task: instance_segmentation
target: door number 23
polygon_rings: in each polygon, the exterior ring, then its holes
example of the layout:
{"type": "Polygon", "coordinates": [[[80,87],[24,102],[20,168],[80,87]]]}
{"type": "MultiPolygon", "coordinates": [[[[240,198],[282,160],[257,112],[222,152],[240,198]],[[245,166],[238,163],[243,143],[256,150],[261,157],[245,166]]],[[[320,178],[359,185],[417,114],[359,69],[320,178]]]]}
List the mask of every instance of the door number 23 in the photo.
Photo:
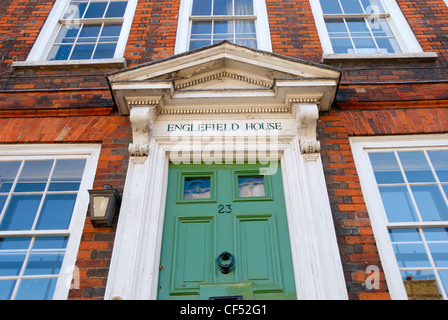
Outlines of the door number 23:
{"type": "Polygon", "coordinates": [[[218,207],[218,213],[231,213],[232,211],[232,209],[231,204],[225,204],[227,205],[221,204],[219,204],[218,207]]]}

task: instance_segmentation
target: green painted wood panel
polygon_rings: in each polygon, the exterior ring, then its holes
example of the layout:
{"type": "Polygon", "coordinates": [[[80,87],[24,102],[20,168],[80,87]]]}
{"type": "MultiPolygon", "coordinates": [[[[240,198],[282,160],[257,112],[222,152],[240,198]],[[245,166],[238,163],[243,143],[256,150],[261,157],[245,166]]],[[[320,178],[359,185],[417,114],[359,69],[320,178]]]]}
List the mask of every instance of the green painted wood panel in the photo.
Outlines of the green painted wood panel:
{"type": "Polygon", "coordinates": [[[234,295],[240,290],[245,293],[240,295],[254,299],[296,299],[286,214],[280,168],[274,175],[260,175],[260,164],[218,165],[180,165],[170,164],[168,188],[159,280],[159,299],[204,299],[215,293],[221,295],[226,291],[234,295]],[[225,251],[232,253],[235,260],[234,265],[226,275],[222,273],[216,261],[219,255],[225,251]],[[248,290],[252,291],[251,295],[247,295],[248,290]]]}

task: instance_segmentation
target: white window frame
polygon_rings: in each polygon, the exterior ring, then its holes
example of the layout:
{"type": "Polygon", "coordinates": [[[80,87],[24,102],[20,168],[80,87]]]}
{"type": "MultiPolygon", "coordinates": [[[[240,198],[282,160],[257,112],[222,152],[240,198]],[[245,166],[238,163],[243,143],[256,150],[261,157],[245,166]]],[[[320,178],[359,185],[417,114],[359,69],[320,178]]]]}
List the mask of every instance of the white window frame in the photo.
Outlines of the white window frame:
{"type": "MultiPolygon", "coordinates": [[[[190,36],[191,28],[191,21],[190,16],[193,4],[193,0],[181,0],[179,14],[175,46],[175,54],[177,54],[189,51],[190,36]]],[[[267,12],[266,4],[265,0],[254,0],[254,14],[256,17],[255,21],[257,40],[257,49],[265,51],[272,52],[272,47],[267,12]]]]}
{"type": "Polygon", "coordinates": [[[101,145],[93,144],[75,144],[65,145],[57,144],[53,145],[43,144],[35,144],[31,145],[0,145],[0,160],[33,160],[62,159],[66,158],[73,159],[86,159],[84,172],[74,208],[69,228],[65,230],[5,231],[0,231],[0,237],[11,236],[34,236],[43,234],[69,236],[69,239],[58,279],[53,296],[53,300],[67,300],[72,280],[76,276],[75,271],[75,265],[89,203],[89,195],[87,190],[92,188],[96,171],[101,145]]]}
{"type": "Polygon", "coordinates": [[[382,53],[360,54],[335,54],[332,47],[328,31],[325,23],[323,11],[319,0],[310,0],[310,2],[316,25],[323,50],[324,55],[333,56],[342,56],[351,57],[355,56],[364,57],[377,57],[400,56],[413,53],[424,53],[419,43],[402,12],[395,0],[380,0],[390,16],[387,20],[392,31],[403,53],[388,53],[386,54],[382,53]]]}
{"type": "MultiPolygon", "coordinates": [[[[448,134],[439,134],[435,135],[401,136],[365,137],[351,137],[350,141],[358,174],[360,179],[361,186],[369,215],[375,239],[377,243],[378,249],[389,290],[392,299],[401,300],[407,300],[408,298],[392,245],[388,232],[388,226],[398,225],[395,223],[389,223],[387,219],[368,154],[368,151],[407,150],[436,149],[448,149],[448,134]]],[[[413,228],[430,226],[447,227],[448,223],[445,220],[440,222],[400,223],[400,226],[406,226],[406,224],[413,228]]]]}
{"type": "Polygon", "coordinates": [[[65,12],[71,0],[57,0],[54,5],[25,62],[16,62],[13,66],[42,65],[50,65],[85,64],[118,63],[124,63],[124,53],[132,22],[138,0],[128,0],[128,4],[125,12],[121,31],[115,52],[114,57],[110,59],[71,60],[55,61],[46,61],[47,57],[62,25],[59,21],[65,12]]]}

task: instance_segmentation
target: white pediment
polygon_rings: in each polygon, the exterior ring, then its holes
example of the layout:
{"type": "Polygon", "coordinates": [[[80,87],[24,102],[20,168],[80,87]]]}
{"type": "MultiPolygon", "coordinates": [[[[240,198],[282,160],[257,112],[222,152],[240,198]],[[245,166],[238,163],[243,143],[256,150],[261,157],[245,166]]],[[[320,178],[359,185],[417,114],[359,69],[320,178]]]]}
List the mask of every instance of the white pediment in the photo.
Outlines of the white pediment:
{"type": "Polygon", "coordinates": [[[131,107],[139,105],[155,105],[161,112],[181,113],[185,110],[197,109],[199,114],[203,108],[234,110],[261,108],[287,108],[289,101],[310,101],[317,102],[322,110],[328,110],[335,97],[340,77],[340,71],[334,68],[301,60],[294,59],[235,45],[227,42],[223,42],[218,44],[111,73],[107,76],[114,98],[121,113],[128,114],[131,107]]]}

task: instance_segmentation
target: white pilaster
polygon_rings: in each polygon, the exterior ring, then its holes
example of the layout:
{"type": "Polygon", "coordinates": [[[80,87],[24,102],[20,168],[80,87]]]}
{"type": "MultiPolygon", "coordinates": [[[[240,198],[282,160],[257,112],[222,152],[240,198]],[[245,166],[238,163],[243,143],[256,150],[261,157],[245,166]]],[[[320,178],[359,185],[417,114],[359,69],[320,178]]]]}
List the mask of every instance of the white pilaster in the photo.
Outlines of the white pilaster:
{"type": "Polygon", "coordinates": [[[282,169],[292,254],[297,293],[298,299],[348,299],[344,276],[338,248],[321,159],[319,154],[320,146],[316,138],[316,128],[318,109],[317,105],[293,106],[298,121],[299,133],[284,152],[282,160],[282,169]]]}

